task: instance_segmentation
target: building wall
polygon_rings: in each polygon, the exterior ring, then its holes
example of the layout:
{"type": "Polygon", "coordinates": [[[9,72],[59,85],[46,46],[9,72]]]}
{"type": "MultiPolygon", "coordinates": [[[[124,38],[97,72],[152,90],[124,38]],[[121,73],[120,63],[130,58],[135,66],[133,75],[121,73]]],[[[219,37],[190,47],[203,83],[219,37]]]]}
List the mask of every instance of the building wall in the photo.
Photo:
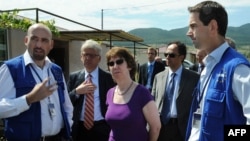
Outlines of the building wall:
{"type": "Polygon", "coordinates": [[[100,45],[102,46],[102,51],[101,62],[99,63],[99,67],[103,69],[104,70],[108,71],[107,63],[106,56],[105,56],[108,50],[109,52],[110,48],[111,47],[109,47],[105,44],[100,45]]]}
{"type": "Polygon", "coordinates": [[[8,40],[7,38],[8,50],[8,58],[12,58],[20,55],[24,53],[26,49],[26,47],[24,43],[24,39],[26,35],[26,33],[20,30],[19,30],[13,29],[15,30],[8,30],[7,33],[8,35],[7,36],[8,40]]]}
{"type": "Polygon", "coordinates": [[[84,42],[80,41],[70,41],[69,44],[69,73],[71,73],[78,70],[83,69],[83,65],[80,59],[80,52],[81,44],[84,42]]]}

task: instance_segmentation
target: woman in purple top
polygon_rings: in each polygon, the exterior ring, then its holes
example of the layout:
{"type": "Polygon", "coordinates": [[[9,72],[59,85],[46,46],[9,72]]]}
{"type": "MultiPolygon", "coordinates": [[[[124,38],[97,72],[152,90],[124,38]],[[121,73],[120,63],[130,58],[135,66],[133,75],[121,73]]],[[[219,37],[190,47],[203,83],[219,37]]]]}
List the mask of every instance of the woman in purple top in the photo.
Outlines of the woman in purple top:
{"type": "Polygon", "coordinates": [[[108,51],[106,55],[108,68],[111,74],[117,85],[109,90],[107,96],[107,100],[106,102],[108,106],[107,112],[105,118],[111,129],[109,141],[157,141],[161,125],[157,109],[154,101],[152,96],[148,90],[144,86],[140,85],[131,79],[134,78],[136,70],[136,63],[133,57],[129,51],[125,48],[119,47],[114,47],[108,51]],[[148,124],[148,129],[146,128],[148,124]]]}

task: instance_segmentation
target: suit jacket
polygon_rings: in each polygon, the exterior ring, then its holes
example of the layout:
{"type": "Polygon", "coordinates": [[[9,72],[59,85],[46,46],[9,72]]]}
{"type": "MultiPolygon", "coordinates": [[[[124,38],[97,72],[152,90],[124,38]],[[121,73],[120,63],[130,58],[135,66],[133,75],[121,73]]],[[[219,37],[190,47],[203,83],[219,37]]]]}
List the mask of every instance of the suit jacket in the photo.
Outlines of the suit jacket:
{"type": "MultiPolygon", "coordinates": [[[[74,107],[73,115],[73,119],[74,123],[76,123],[80,120],[80,116],[82,109],[84,98],[85,97],[84,95],[80,95],[78,98],[76,95],[75,88],[83,82],[85,81],[85,74],[84,70],[79,71],[71,73],[70,75],[68,83],[68,89],[71,100],[74,107]]],[[[106,72],[99,68],[98,72],[99,74],[99,82],[98,86],[99,88],[100,106],[102,116],[105,117],[105,114],[107,110],[106,99],[106,95],[108,90],[114,86],[115,84],[110,73],[106,72]]]]}
{"type": "Polygon", "coordinates": [[[193,65],[188,69],[195,71],[196,72],[198,72],[199,65],[197,64],[195,64],[193,65]]]}
{"type": "MultiPolygon", "coordinates": [[[[142,84],[142,85],[146,86],[148,77],[148,63],[145,63],[141,65],[139,71],[139,78],[138,83],[142,84]]],[[[165,65],[162,63],[155,61],[154,68],[153,70],[151,82],[151,86],[153,86],[153,83],[155,75],[160,72],[164,70],[165,70],[165,65]]]]}
{"type": "MultiPolygon", "coordinates": [[[[196,72],[183,68],[180,81],[178,93],[176,101],[177,112],[178,126],[181,132],[183,139],[185,139],[186,130],[189,114],[192,101],[192,95],[195,88],[197,84],[199,79],[199,75],[196,72]]],[[[160,114],[161,115],[162,110],[165,97],[165,94],[169,70],[169,68],[168,67],[165,71],[158,73],[155,77],[152,90],[152,95],[154,96],[157,107],[160,114]]]]}

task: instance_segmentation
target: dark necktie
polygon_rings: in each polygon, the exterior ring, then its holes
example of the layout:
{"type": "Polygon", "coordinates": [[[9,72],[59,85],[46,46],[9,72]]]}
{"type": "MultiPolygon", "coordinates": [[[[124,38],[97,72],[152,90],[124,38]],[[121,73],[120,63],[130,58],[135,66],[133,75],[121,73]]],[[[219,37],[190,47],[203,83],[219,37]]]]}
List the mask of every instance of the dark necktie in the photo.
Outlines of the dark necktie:
{"type": "Polygon", "coordinates": [[[198,72],[200,75],[203,70],[204,68],[204,65],[199,65],[198,72]]]}
{"type": "MultiPolygon", "coordinates": [[[[85,108],[84,117],[84,125],[86,129],[91,129],[93,127],[94,123],[94,94],[92,93],[88,93],[90,94],[86,94],[85,108]]],[[[87,77],[87,83],[92,83],[91,77],[92,78],[91,74],[90,73],[87,77]]]]}
{"type": "Polygon", "coordinates": [[[161,115],[162,120],[163,124],[165,124],[169,121],[170,117],[170,108],[173,100],[175,85],[175,81],[174,79],[176,75],[176,73],[172,73],[171,76],[168,86],[166,90],[165,98],[164,101],[162,110],[161,115]]]}
{"type": "Polygon", "coordinates": [[[151,82],[153,70],[153,64],[151,63],[148,67],[148,74],[147,77],[148,75],[147,81],[147,85],[145,86],[149,89],[151,89],[151,82]]]}

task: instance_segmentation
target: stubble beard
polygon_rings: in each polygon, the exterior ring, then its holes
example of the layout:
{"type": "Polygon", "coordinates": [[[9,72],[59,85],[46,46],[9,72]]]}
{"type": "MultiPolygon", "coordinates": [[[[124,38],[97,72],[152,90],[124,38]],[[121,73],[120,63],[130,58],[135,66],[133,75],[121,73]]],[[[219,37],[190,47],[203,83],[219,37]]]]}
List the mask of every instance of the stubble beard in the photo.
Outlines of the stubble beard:
{"type": "Polygon", "coordinates": [[[33,52],[33,59],[39,61],[46,59],[45,58],[45,51],[43,50],[41,50],[37,53],[35,49],[33,52]]]}
{"type": "Polygon", "coordinates": [[[33,57],[34,60],[36,60],[40,61],[45,59],[45,56],[44,55],[40,55],[34,54],[33,57]]]}

